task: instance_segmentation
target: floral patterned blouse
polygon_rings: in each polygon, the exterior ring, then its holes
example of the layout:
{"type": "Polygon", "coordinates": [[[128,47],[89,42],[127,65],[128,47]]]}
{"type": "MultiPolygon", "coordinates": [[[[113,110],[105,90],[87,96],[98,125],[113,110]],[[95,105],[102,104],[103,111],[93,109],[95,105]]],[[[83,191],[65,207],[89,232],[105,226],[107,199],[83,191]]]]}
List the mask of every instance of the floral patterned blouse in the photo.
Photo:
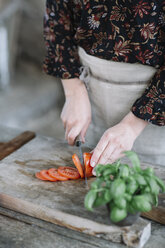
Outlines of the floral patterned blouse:
{"type": "Polygon", "coordinates": [[[138,63],[155,67],[157,71],[143,94],[133,105],[131,111],[138,117],[154,124],[161,126],[165,125],[165,0],[47,0],[47,6],[44,21],[44,35],[47,51],[47,55],[44,62],[43,68],[46,73],[64,79],[74,78],[80,76],[80,69],[81,65],[79,60],[77,47],[80,46],[89,54],[100,58],[119,62],[138,63]]]}

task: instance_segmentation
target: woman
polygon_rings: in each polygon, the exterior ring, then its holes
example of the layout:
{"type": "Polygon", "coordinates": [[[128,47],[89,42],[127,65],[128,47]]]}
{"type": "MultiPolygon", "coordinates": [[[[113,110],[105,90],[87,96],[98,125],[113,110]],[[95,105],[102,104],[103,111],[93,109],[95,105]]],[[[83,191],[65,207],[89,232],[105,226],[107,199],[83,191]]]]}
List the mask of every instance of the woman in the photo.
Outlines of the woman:
{"type": "Polygon", "coordinates": [[[85,142],[85,137],[87,130],[91,130],[89,134],[93,133],[92,138],[92,144],[96,144],[91,161],[93,167],[98,163],[104,164],[113,162],[117,159],[123,156],[123,151],[133,149],[140,154],[144,161],[165,165],[165,48],[165,1],[147,0],[134,1],[116,0],[109,1],[89,0],[47,0],[47,9],[44,24],[44,31],[47,50],[47,56],[45,60],[44,67],[45,72],[61,79],[66,99],[61,116],[66,132],[65,136],[69,144],[73,145],[77,136],[81,134],[82,141],[85,142]],[[89,127],[92,118],[92,126],[89,127]]]}

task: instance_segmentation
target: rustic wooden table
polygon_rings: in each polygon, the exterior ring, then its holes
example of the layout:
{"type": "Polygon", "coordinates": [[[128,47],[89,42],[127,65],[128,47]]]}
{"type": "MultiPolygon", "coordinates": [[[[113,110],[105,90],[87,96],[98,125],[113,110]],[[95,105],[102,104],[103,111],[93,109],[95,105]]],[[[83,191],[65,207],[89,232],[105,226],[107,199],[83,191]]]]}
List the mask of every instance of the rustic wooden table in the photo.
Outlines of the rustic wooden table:
{"type": "MultiPolygon", "coordinates": [[[[47,221],[42,220],[38,218],[32,217],[22,213],[0,206],[0,248],[35,248],[56,247],[60,248],[65,247],[65,248],[70,247],[80,247],[84,248],[89,247],[89,248],[100,247],[106,248],[107,247],[116,248],[125,247],[125,245],[115,243],[86,234],[71,230],[63,226],[56,225],[47,221]]],[[[147,248],[164,248],[165,240],[165,226],[155,222],[151,222],[151,236],[149,240],[144,247],[147,248]]],[[[15,137],[22,132],[21,130],[17,130],[1,126],[0,127],[0,142],[7,142],[15,137]]],[[[6,190],[3,184],[3,180],[2,179],[0,188],[6,190]]],[[[3,159],[1,164],[3,168],[3,159]]],[[[9,161],[7,157],[7,161],[9,161]]]]}

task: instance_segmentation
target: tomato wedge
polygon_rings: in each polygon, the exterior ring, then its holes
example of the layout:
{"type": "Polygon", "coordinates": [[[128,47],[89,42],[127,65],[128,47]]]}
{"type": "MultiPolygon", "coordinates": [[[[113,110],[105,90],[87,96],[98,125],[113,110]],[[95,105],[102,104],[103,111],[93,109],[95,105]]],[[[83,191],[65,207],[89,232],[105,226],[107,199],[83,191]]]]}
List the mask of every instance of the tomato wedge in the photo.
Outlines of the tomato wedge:
{"type": "Polygon", "coordinates": [[[37,178],[44,181],[47,181],[47,179],[46,179],[40,175],[40,172],[38,172],[35,174],[36,178],[37,178]]]}
{"type": "Polygon", "coordinates": [[[77,170],[77,169],[70,167],[59,167],[58,170],[58,172],[61,176],[66,177],[69,179],[76,179],[80,178],[80,175],[78,171],[77,170]]]}
{"type": "Polygon", "coordinates": [[[62,181],[66,181],[69,179],[67,177],[63,176],[58,173],[58,169],[54,168],[52,168],[48,170],[48,173],[51,177],[56,179],[57,180],[62,181]]]}
{"type": "Polygon", "coordinates": [[[41,170],[40,173],[40,175],[44,178],[49,181],[57,181],[57,180],[49,175],[47,170],[41,170]]]}
{"type": "Polygon", "coordinates": [[[78,154],[73,154],[72,157],[73,162],[79,173],[82,179],[83,177],[84,179],[84,174],[82,166],[80,161],[77,155],[78,154]]]}
{"type": "Polygon", "coordinates": [[[92,155],[93,154],[89,153],[85,152],[87,153],[83,153],[84,165],[85,169],[86,177],[90,177],[93,176],[92,172],[93,168],[90,166],[90,162],[92,155]]]}

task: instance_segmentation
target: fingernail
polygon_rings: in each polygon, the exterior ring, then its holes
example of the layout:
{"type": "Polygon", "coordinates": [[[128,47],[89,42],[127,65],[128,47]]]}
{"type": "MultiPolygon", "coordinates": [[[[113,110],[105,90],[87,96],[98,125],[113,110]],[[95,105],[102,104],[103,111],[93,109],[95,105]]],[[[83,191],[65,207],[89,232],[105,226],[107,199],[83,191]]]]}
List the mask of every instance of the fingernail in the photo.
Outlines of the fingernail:
{"type": "Polygon", "coordinates": [[[95,167],[95,162],[92,162],[91,165],[91,167],[95,167]]]}
{"type": "Polygon", "coordinates": [[[96,173],[94,169],[93,168],[92,173],[95,177],[96,175],[96,173]]]}

